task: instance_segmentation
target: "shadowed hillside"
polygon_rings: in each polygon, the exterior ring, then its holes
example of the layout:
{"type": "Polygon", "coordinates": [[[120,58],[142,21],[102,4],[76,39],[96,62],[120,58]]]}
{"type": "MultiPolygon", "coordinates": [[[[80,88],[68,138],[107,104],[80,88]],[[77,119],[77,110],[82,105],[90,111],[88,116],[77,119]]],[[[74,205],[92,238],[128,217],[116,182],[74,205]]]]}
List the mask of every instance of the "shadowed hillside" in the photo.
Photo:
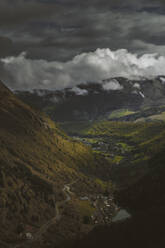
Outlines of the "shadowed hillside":
{"type": "Polygon", "coordinates": [[[21,232],[25,232],[28,224],[32,229],[37,230],[46,221],[50,219],[54,216],[55,206],[55,202],[66,198],[62,191],[65,183],[70,183],[78,179],[75,192],[77,191],[78,195],[85,194],[92,192],[104,192],[105,188],[102,187],[101,180],[97,182],[96,178],[104,179],[109,178],[110,172],[110,166],[104,158],[94,155],[90,148],[78,142],[74,141],[63,133],[51,120],[44,115],[37,112],[19,100],[0,82],[0,147],[1,151],[0,156],[0,216],[1,220],[0,231],[0,240],[11,242],[18,239],[21,232]],[[102,166],[102,170],[98,169],[102,166]]]}

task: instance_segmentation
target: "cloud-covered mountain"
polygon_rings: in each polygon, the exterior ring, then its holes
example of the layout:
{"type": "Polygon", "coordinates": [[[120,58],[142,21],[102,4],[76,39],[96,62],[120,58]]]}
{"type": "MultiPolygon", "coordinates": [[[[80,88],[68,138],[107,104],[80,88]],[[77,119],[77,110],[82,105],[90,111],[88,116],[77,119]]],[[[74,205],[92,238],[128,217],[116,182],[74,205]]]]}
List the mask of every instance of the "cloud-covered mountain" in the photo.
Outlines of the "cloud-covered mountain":
{"type": "MultiPolygon", "coordinates": [[[[140,111],[147,107],[151,108],[160,106],[165,105],[165,76],[159,76],[152,79],[148,79],[142,78],[139,80],[131,80],[127,78],[120,77],[103,80],[99,83],[90,83],[80,84],[76,86],[59,90],[38,89],[27,91],[14,91],[22,100],[31,105],[39,109],[41,109],[51,116],[51,118],[57,121],[94,120],[102,118],[109,118],[110,114],[114,111],[120,109],[128,109],[131,111],[140,111]]],[[[139,118],[139,114],[133,117],[139,118]]]]}
{"type": "MultiPolygon", "coordinates": [[[[146,54],[139,57],[137,54],[133,54],[123,49],[112,51],[109,49],[97,49],[95,52],[83,53],[76,56],[71,60],[66,62],[39,60],[33,60],[26,57],[26,53],[22,53],[16,57],[7,57],[1,60],[1,70],[3,71],[4,79],[10,88],[17,89],[31,89],[35,88],[58,89],[62,89],[68,87],[72,87],[85,82],[93,82],[102,83],[102,79],[117,77],[124,77],[130,79],[152,78],[156,76],[165,74],[165,57],[154,54],[146,54]]],[[[116,87],[116,83],[110,85],[105,87],[116,87]]]]}

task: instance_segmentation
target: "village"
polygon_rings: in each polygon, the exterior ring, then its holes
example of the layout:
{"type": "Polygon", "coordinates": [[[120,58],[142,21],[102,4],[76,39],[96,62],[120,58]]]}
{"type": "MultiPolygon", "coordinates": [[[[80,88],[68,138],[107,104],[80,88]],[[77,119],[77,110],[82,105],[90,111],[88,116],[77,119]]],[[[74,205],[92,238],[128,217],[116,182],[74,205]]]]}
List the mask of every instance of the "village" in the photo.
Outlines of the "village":
{"type": "Polygon", "coordinates": [[[96,225],[105,224],[110,224],[112,223],[112,219],[116,214],[119,210],[119,209],[114,202],[113,197],[111,196],[106,196],[99,194],[100,195],[95,195],[80,197],[80,200],[84,201],[88,201],[90,202],[92,207],[95,208],[95,212],[91,215],[91,220],[92,224],[96,225]]]}
{"type": "Polygon", "coordinates": [[[73,136],[73,139],[77,141],[79,141],[92,148],[94,152],[99,153],[100,153],[107,158],[111,159],[114,164],[115,165],[119,165],[127,159],[132,148],[122,140],[113,138],[98,136],[89,136],[85,137],[81,136],[73,136]]]}
{"type": "MultiPolygon", "coordinates": [[[[113,219],[117,214],[120,210],[120,209],[114,202],[113,196],[112,195],[106,196],[102,194],[95,194],[91,195],[79,196],[79,200],[88,202],[94,210],[90,217],[89,215],[87,221],[88,225],[89,223],[94,226],[101,225],[110,225],[113,221],[113,219]]],[[[90,138],[88,137],[84,137],[74,136],[73,138],[74,140],[83,142],[86,145],[90,146],[93,150],[97,152],[101,152],[104,156],[106,153],[106,157],[108,157],[112,159],[117,155],[122,155],[126,152],[125,151],[120,143],[117,145],[111,140],[103,138],[105,139],[103,141],[102,137],[94,137],[90,138]]],[[[20,225],[19,229],[20,236],[18,237],[22,240],[28,240],[32,242],[36,239],[37,233],[40,233],[40,228],[32,226],[29,225],[25,226],[20,225]]],[[[65,185],[63,189],[64,195],[66,196],[66,200],[63,201],[63,205],[64,204],[71,200],[71,196],[75,196],[75,193],[71,191],[70,186],[76,182],[73,182],[69,185],[65,185]]],[[[58,207],[59,203],[54,201],[54,205],[56,209],[56,215],[55,219],[60,221],[60,217],[61,217],[58,207]]],[[[42,226],[46,226],[45,231],[47,228],[47,226],[51,225],[51,219],[49,222],[42,226]]],[[[51,180],[50,176],[48,179],[51,180]]]]}
{"type": "MultiPolygon", "coordinates": [[[[85,201],[89,202],[91,206],[95,210],[91,216],[89,218],[89,223],[94,226],[99,225],[108,225],[112,223],[112,220],[114,216],[118,213],[119,209],[114,202],[113,196],[105,196],[101,194],[97,194],[99,195],[91,195],[78,197],[80,201],[85,201]]],[[[56,202],[55,206],[56,210],[56,215],[53,219],[49,221],[40,228],[30,226],[30,225],[25,226],[22,224],[18,227],[19,237],[22,240],[32,241],[39,237],[42,233],[42,232],[47,230],[47,229],[52,223],[56,221],[60,221],[61,215],[59,211],[59,206],[62,204],[67,204],[67,202],[71,200],[71,196],[75,195],[74,194],[71,190],[69,185],[65,185],[63,189],[63,191],[66,197],[66,199],[60,202],[56,202]]]]}
{"type": "Polygon", "coordinates": [[[109,137],[95,136],[88,137],[84,136],[73,136],[72,138],[77,141],[79,141],[89,146],[94,150],[96,150],[102,152],[110,152],[111,150],[111,156],[115,156],[115,154],[125,154],[126,150],[123,146],[122,140],[115,140],[111,138],[111,140],[109,137]]]}

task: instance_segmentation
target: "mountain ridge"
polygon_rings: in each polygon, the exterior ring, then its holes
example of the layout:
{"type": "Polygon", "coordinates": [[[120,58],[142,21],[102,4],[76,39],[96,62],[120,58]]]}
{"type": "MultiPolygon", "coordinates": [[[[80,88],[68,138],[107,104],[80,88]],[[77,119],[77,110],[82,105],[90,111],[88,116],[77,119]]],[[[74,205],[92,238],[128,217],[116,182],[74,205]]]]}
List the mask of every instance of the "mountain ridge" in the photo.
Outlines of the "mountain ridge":
{"type": "Polygon", "coordinates": [[[165,105],[165,76],[159,76],[153,79],[131,80],[124,78],[112,78],[104,80],[100,83],[92,83],[81,84],[76,86],[72,88],[67,88],[60,91],[58,90],[46,90],[42,89],[34,90],[27,92],[16,91],[15,94],[22,100],[26,102],[36,108],[41,109],[50,116],[53,120],[61,122],[68,121],[72,121],[95,120],[104,118],[108,118],[111,113],[115,110],[123,108],[132,111],[137,111],[149,107],[153,107],[158,106],[165,105]]]}

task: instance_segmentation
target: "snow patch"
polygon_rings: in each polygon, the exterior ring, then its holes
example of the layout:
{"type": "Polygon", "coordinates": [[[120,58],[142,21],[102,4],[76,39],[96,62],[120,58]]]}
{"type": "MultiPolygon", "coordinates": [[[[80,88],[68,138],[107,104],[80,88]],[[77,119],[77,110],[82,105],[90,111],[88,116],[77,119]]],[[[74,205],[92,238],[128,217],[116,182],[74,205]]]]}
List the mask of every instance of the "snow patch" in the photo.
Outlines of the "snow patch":
{"type": "Polygon", "coordinates": [[[145,96],[140,90],[139,94],[140,94],[142,98],[145,98],[145,96]]]}
{"type": "Polygon", "coordinates": [[[161,77],[159,78],[164,86],[165,83],[165,77],[161,77]]]}

